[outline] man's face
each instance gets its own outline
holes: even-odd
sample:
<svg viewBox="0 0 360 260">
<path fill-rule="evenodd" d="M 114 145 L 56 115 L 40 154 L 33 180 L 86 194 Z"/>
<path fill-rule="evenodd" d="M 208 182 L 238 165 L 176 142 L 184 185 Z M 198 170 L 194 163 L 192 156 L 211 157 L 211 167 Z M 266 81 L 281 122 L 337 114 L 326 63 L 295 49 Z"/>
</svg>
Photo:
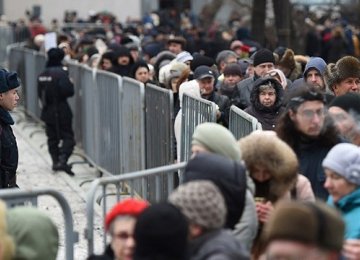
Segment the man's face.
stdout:
<svg viewBox="0 0 360 260">
<path fill-rule="evenodd" d="M 352 78 L 350 77 L 343 80 L 339 83 L 334 85 L 333 89 L 335 96 L 340 96 L 345 94 L 349 92 L 354 92 L 359 93 L 360 91 L 360 79 L 358 78 Z"/>
<path fill-rule="evenodd" d="M 325 84 L 322 76 L 317 69 L 311 69 L 307 72 L 306 76 L 305 81 L 309 84 L 318 88 L 324 91 L 325 89 Z"/>
<path fill-rule="evenodd" d="M 135 241 L 133 235 L 136 219 L 128 217 L 130 218 L 118 219 L 114 219 L 115 222 L 113 226 L 111 243 L 111 247 L 115 255 L 115 259 L 128 260 L 132 260 L 135 246 Z"/>
<path fill-rule="evenodd" d="M 260 90 L 259 96 L 259 100 L 262 105 L 266 107 L 271 107 L 275 104 L 276 98 L 276 93 L 275 89 L 271 88 L 268 88 L 261 91 Z"/>
<path fill-rule="evenodd" d="M 242 77 L 238 75 L 234 75 L 229 74 L 225 75 L 224 76 L 224 82 L 226 85 L 233 86 L 240 82 L 242 78 Z"/>
<path fill-rule="evenodd" d="M 8 111 L 12 111 L 17 105 L 19 98 L 17 87 L 16 89 L 12 89 L 6 92 L 2 93 L 0 93 L 0 106 L 6 110 Z"/>
<path fill-rule="evenodd" d="M 273 69 L 274 69 L 274 64 L 270 62 L 266 62 L 268 63 L 263 63 L 258 65 L 254 67 L 254 71 L 256 75 L 260 77 L 264 77 L 267 72 Z"/>
<path fill-rule="evenodd" d="M 199 85 L 201 95 L 204 96 L 209 95 L 213 92 L 214 88 L 214 78 L 212 77 L 208 77 L 201 79 L 197 80 Z"/>
<path fill-rule="evenodd" d="M 323 102 L 319 101 L 306 101 L 298 107 L 297 111 L 290 110 L 289 115 L 294 124 L 298 131 L 299 131 L 305 135 L 312 137 L 316 137 L 320 135 L 322 128 L 323 130 L 325 115 L 325 108 Z"/>
<path fill-rule="evenodd" d="M 168 44 L 168 47 L 169 51 L 177 55 L 178 54 L 183 51 L 182 49 L 182 45 L 180 43 L 172 42 Z"/>
</svg>

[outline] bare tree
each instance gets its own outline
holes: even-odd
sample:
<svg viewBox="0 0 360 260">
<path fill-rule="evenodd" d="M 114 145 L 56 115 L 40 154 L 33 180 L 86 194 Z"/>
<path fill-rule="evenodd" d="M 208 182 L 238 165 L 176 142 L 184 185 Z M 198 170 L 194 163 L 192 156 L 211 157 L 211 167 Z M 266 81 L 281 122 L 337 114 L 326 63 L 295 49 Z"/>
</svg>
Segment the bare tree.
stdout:
<svg viewBox="0 0 360 260">
<path fill-rule="evenodd" d="M 265 42 L 265 33 L 264 35 L 265 28 L 266 8 L 266 0 L 254 0 L 253 2 L 252 15 L 252 23 L 251 21 L 252 27 L 252 34 L 253 38 L 261 44 L 263 45 Z"/>
</svg>

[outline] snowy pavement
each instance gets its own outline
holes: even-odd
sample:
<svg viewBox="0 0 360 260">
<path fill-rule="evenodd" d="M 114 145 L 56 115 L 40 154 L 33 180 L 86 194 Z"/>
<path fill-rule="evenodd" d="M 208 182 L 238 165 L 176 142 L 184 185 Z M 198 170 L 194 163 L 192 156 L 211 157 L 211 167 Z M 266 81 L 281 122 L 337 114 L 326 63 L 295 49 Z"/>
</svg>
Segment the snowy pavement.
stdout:
<svg viewBox="0 0 360 260">
<path fill-rule="evenodd" d="M 51 169 L 51 160 L 47 150 L 46 137 L 44 130 L 41 125 L 25 117 L 24 113 L 19 109 L 13 115 L 16 123 L 13 128 L 17 140 L 19 151 L 19 161 L 17 182 L 21 189 L 28 190 L 47 188 L 55 189 L 63 194 L 70 205 L 73 216 L 74 228 L 79 234 L 79 242 L 75 245 L 74 254 L 74 259 L 81 260 L 87 258 L 87 242 L 84 237 L 84 232 L 86 224 L 86 193 L 91 181 L 100 174 L 93 168 L 86 164 L 74 164 L 73 169 L 76 176 L 73 178 L 62 172 L 54 173 Z M 39 198 L 38 207 L 51 217 L 58 227 L 61 239 L 59 248 L 58 259 L 65 260 L 64 239 L 64 222 L 59 204 L 52 198 L 48 196 L 43 196 Z M 101 252 L 102 248 L 102 231 L 103 221 L 99 214 L 95 216 L 95 252 Z M 75 150 L 74 155 L 70 158 L 69 162 L 82 161 L 82 158 L 77 154 L 81 154 L 81 150 Z M 97 212 L 100 212 L 98 208 Z"/>
</svg>

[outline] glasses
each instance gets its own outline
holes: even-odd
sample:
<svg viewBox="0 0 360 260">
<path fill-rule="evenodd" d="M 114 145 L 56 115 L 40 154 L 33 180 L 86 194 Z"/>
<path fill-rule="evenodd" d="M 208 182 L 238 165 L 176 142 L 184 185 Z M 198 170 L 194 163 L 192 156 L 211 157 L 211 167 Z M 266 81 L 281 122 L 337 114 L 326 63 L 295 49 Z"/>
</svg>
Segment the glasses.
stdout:
<svg viewBox="0 0 360 260">
<path fill-rule="evenodd" d="M 121 233 L 113 234 L 113 237 L 118 239 L 121 240 L 126 240 L 130 238 L 133 238 L 133 234 L 130 234 L 126 232 L 119 232 Z"/>
<path fill-rule="evenodd" d="M 300 115 L 306 119 L 309 120 L 313 119 L 316 114 L 319 118 L 320 118 L 324 117 L 326 112 L 326 109 L 324 108 L 314 111 L 312 110 L 304 110 L 300 112 L 298 112 L 299 114 Z"/>
</svg>

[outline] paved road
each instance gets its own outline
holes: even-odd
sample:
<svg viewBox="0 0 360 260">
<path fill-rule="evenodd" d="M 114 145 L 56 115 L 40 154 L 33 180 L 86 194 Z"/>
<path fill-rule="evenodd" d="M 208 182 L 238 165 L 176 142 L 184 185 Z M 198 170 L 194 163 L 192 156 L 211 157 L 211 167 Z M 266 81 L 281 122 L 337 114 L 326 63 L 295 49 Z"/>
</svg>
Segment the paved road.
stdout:
<svg viewBox="0 0 360 260">
<path fill-rule="evenodd" d="M 87 189 L 89 187 L 89 183 L 79 186 L 82 182 L 96 178 L 98 174 L 95 169 L 90 167 L 86 164 L 74 164 L 73 170 L 77 176 L 71 177 L 66 174 L 61 172 L 55 174 L 51 169 L 51 160 L 47 150 L 46 137 L 43 128 L 37 123 L 28 118 L 19 110 L 12 115 L 16 122 L 13 128 L 18 143 L 19 151 L 18 184 L 21 189 L 28 190 L 39 188 L 53 188 L 61 192 L 66 198 L 69 203 L 72 210 L 74 221 L 74 228 L 79 234 L 79 241 L 75 247 L 75 254 L 74 259 L 79 260 L 87 258 L 87 245 L 84 236 L 84 231 L 86 223 L 86 205 L 85 201 Z M 58 259 L 64 260 L 64 241 L 63 236 L 64 224 L 62 214 L 57 202 L 53 198 L 45 196 L 39 199 L 39 208 L 47 213 L 54 221 L 57 224 L 61 238 Z M 95 219 L 96 252 L 102 251 L 102 218 L 98 214 Z M 82 161 L 81 157 L 77 155 L 73 155 L 69 161 Z M 82 152 L 78 150 L 74 154 Z"/>
</svg>

